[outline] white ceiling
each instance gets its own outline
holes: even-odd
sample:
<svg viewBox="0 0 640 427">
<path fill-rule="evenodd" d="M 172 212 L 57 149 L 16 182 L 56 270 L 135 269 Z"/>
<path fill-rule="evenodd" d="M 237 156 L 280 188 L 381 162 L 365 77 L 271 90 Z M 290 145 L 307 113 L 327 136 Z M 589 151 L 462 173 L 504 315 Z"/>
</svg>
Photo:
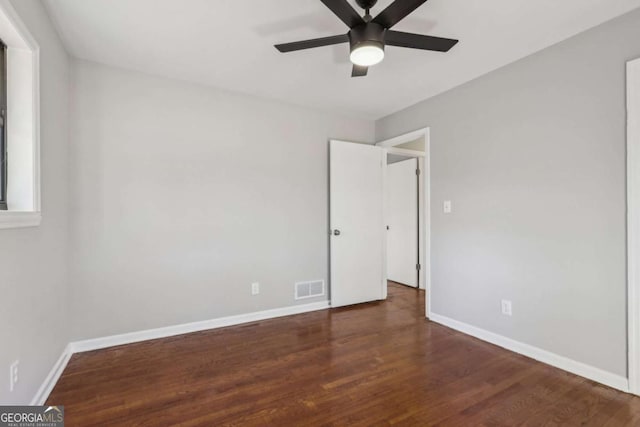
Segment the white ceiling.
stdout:
<svg viewBox="0 0 640 427">
<path fill-rule="evenodd" d="M 351 78 L 347 44 L 285 54 L 278 53 L 272 44 L 346 33 L 347 27 L 318 0 L 44 0 L 71 55 L 106 64 L 184 80 L 301 105 L 373 119 L 382 117 L 454 87 L 640 6 L 639 0 L 430 0 L 393 29 L 460 39 L 460 43 L 447 54 L 389 47 L 384 61 L 370 70 L 366 78 Z M 381 0 L 372 12 L 374 16 L 392 1 Z"/>
</svg>

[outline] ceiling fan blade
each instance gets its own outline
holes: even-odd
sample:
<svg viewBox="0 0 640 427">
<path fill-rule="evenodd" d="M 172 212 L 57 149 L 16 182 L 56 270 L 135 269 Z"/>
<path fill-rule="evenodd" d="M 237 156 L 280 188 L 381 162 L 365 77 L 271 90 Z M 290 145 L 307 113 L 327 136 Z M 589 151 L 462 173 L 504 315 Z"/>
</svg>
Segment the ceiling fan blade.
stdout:
<svg viewBox="0 0 640 427">
<path fill-rule="evenodd" d="M 395 25 L 404 18 L 428 0 L 396 0 L 385 9 L 377 16 L 372 21 L 388 29 Z"/>
<path fill-rule="evenodd" d="M 348 42 L 349 38 L 347 34 L 342 35 L 332 36 L 315 39 L 275 45 L 276 49 L 283 53 L 313 48 L 338 44 Z"/>
<path fill-rule="evenodd" d="M 346 0 L 321 0 L 323 4 L 324 4 L 341 20 L 350 28 L 352 28 L 358 25 L 365 23 L 363 19 L 353 8 Z"/>
<path fill-rule="evenodd" d="M 459 42 L 457 40 L 430 36 L 390 30 L 386 32 L 385 41 L 386 45 L 434 51 L 446 52 Z"/>
<path fill-rule="evenodd" d="M 368 71 L 368 67 L 356 65 L 354 64 L 353 66 L 352 73 L 351 77 L 361 77 L 366 76 Z"/>
</svg>

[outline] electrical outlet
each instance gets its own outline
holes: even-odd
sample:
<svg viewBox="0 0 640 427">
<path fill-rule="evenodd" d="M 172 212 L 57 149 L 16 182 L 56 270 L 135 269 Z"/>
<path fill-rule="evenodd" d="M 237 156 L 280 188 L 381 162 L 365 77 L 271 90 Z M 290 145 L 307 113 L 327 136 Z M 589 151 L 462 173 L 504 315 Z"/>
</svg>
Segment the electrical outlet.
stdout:
<svg viewBox="0 0 640 427">
<path fill-rule="evenodd" d="M 448 200 L 443 202 L 443 212 L 446 214 L 448 214 L 452 212 L 452 202 Z"/>
<path fill-rule="evenodd" d="M 10 391 L 13 392 L 17 383 L 19 378 L 18 375 L 19 360 L 16 360 L 11 364 L 9 372 L 10 380 Z"/>
<path fill-rule="evenodd" d="M 255 282 L 251 284 L 251 294 L 254 295 L 258 295 L 260 292 L 260 284 L 257 282 Z"/>
<path fill-rule="evenodd" d="M 502 300 L 501 302 L 502 314 L 508 316 L 512 316 L 512 302 L 508 300 Z"/>
</svg>

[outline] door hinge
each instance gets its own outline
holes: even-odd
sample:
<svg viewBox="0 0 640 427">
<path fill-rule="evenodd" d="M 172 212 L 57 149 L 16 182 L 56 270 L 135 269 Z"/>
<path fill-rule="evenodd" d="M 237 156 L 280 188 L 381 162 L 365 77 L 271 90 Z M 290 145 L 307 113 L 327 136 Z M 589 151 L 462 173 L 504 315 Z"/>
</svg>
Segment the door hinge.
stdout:
<svg viewBox="0 0 640 427">
<path fill-rule="evenodd" d="M 416 175 L 418 175 L 418 177 L 421 173 L 420 169 L 416 169 Z"/>
<path fill-rule="evenodd" d="M 420 264 L 416 264 L 416 270 L 420 271 L 421 270 L 421 266 Z"/>
</svg>

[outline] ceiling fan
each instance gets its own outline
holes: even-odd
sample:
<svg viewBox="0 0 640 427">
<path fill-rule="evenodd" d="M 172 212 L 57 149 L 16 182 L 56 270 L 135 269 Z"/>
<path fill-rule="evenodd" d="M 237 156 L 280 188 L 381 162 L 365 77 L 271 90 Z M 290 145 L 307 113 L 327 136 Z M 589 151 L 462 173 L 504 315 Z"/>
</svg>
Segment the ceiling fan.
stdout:
<svg viewBox="0 0 640 427">
<path fill-rule="evenodd" d="M 356 0 L 357 4 L 366 11 L 362 18 L 346 0 L 321 0 L 330 10 L 350 28 L 347 34 L 275 45 L 278 50 L 282 53 L 350 42 L 350 59 L 353 64 L 352 77 L 366 76 L 369 67 L 379 63 L 384 59 L 384 50 L 386 45 L 417 49 L 445 52 L 449 51 L 459 40 L 395 31 L 390 29 L 428 0 L 396 0 L 373 19 L 369 12 L 371 8 L 376 4 L 378 0 Z"/>
</svg>

